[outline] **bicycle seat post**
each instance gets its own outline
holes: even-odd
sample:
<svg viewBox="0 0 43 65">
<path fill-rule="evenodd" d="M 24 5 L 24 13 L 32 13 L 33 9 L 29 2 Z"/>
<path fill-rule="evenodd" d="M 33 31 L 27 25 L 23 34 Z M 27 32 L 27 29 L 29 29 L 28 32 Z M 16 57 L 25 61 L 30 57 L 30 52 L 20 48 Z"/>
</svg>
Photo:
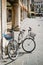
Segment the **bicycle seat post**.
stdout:
<svg viewBox="0 0 43 65">
<path fill-rule="evenodd" d="M 10 31 L 10 32 L 12 36 L 14 41 L 14 32 L 13 27 Z"/>
</svg>

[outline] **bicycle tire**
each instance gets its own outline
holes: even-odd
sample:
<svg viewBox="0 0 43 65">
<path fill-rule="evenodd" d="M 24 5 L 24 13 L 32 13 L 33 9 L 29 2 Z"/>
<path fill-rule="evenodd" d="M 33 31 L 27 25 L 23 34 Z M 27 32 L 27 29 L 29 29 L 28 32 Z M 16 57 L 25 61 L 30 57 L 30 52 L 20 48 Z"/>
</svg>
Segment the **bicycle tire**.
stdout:
<svg viewBox="0 0 43 65">
<path fill-rule="evenodd" d="M 34 39 L 30 38 L 25 38 L 22 43 L 22 47 L 25 52 L 30 53 L 34 51 L 36 47 L 36 43 L 35 43 Z M 28 49 L 24 48 L 24 44 L 26 43 L 23 43 L 27 40 L 31 40 L 32 41 L 34 45 L 32 49 L 30 50 L 26 50 Z"/>
<path fill-rule="evenodd" d="M 16 40 L 13 40 L 13 41 L 10 40 L 8 44 L 8 55 L 11 60 L 16 60 L 17 57 L 18 57 L 18 54 L 17 51 L 15 50 L 16 48 L 15 48 L 15 44 L 17 44 L 17 41 Z M 12 54 L 11 52 L 14 52 L 14 54 Z M 16 43 L 14 44 L 14 42 Z M 13 42 L 11 43 L 11 42 Z M 16 45 L 17 46 L 17 45 Z M 10 55 L 11 54 L 11 55 Z"/>
</svg>

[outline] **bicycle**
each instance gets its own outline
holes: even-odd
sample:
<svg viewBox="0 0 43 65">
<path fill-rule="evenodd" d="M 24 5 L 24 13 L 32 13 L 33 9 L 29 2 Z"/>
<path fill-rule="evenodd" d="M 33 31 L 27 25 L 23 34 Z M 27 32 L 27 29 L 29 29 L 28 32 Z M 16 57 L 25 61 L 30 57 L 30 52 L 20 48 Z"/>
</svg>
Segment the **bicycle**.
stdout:
<svg viewBox="0 0 43 65">
<path fill-rule="evenodd" d="M 19 54 L 18 51 L 21 44 L 22 44 L 22 47 L 23 49 L 26 53 L 30 53 L 33 52 L 35 49 L 36 48 L 36 44 L 34 39 L 35 39 L 35 36 L 37 35 L 31 32 L 32 29 L 30 26 L 28 30 L 28 33 L 25 38 L 23 39 L 23 36 L 25 31 L 24 29 L 22 31 L 20 31 L 19 35 L 18 35 L 18 42 L 14 39 L 14 30 L 13 29 L 10 30 L 11 36 L 9 37 L 9 36 L 5 36 L 5 38 L 7 38 L 7 40 L 9 40 L 9 43 L 8 43 L 8 55 L 11 60 L 15 60 L 18 56 Z M 20 39 L 21 36 L 21 39 Z M 20 41 L 20 40 L 22 40 Z M 29 44 L 29 43 L 31 43 Z M 9 39 L 10 39 L 10 40 Z M 31 44 L 31 45 L 30 44 Z"/>
</svg>

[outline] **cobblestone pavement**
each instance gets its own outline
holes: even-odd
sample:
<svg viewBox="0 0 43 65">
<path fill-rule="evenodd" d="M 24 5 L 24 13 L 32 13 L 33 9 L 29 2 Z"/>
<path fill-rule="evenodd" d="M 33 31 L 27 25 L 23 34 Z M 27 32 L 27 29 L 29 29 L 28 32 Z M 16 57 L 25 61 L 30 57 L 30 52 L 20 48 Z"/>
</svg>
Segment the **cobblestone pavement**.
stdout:
<svg viewBox="0 0 43 65">
<path fill-rule="evenodd" d="M 19 56 L 15 61 L 11 61 L 8 57 L 8 59 L 3 59 L 6 60 L 5 62 L 0 60 L 0 65 L 6 65 L 4 64 L 9 65 L 43 65 L 43 18 L 39 18 L 35 17 L 37 18 L 32 18 L 30 19 L 26 18 L 25 21 L 24 19 L 22 23 L 21 21 L 21 29 L 24 29 L 22 28 L 27 29 L 28 29 L 29 26 L 32 27 L 32 30 L 35 34 L 36 32 L 35 42 L 36 40 L 36 48 L 32 53 L 26 54 L 26 53 L 19 55 Z M 15 34 L 15 39 L 17 39 L 18 34 L 16 33 L 15 32 L 16 36 Z M 24 52 L 22 48 L 18 51 L 21 51 L 23 53 Z M 26 32 L 26 34 L 27 34 L 27 33 Z M 7 61 L 7 62 L 6 63 L 6 61 Z"/>
</svg>

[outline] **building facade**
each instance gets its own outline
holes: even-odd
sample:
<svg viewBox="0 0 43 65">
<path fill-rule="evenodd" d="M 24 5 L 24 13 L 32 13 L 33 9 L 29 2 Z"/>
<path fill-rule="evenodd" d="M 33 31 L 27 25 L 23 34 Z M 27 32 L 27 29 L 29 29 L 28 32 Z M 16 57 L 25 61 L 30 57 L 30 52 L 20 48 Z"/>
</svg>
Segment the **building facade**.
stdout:
<svg viewBox="0 0 43 65">
<path fill-rule="evenodd" d="M 38 2 L 40 1 L 36 2 L 34 2 L 34 10 L 36 13 L 41 14 L 43 15 L 43 1 Z"/>
<path fill-rule="evenodd" d="M 31 8 L 30 8 L 31 0 L 20 0 L 23 6 L 25 6 L 27 8 L 27 11 L 25 11 L 24 9 L 21 9 L 21 20 L 22 20 L 28 17 L 28 13 L 30 12 Z M 28 12 L 27 12 L 28 11 Z"/>
</svg>

